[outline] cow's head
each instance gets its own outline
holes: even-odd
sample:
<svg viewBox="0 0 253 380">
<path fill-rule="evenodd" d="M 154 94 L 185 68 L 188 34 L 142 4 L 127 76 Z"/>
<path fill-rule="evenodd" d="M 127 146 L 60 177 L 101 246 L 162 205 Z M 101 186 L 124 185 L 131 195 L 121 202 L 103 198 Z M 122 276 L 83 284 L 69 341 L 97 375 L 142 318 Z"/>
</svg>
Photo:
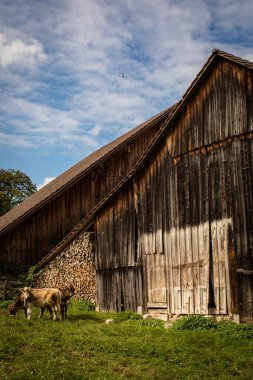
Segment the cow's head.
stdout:
<svg viewBox="0 0 253 380">
<path fill-rule="evenodd" d="M 9 309 L 10 316 L 14 316 L 17 312 L 19 309 L 24 308 L 24 301 L 23 294 L 21 291 L 20 293 L 15 299 L 13 303 L 8 306 L 8 311 Z"/>
<path fill-rule="evenodd" d="M 22 294 L 22 298 L 24 299 L 24 305 L 26 308 L 27 304 L 28 299 L 29 301 L 30 296 L 31 288 L 29 287 L 23 287 L 25 288 L 21 288 L 20 290 Z"/>
<path fill-rule="evenodd" d="M 10 304 L 8 307 L 8 309 L 11 317 L 12 316 L 13 316 L 17 313 L 18 309 L 15 305 L 16 304 Z"/>
</svg>

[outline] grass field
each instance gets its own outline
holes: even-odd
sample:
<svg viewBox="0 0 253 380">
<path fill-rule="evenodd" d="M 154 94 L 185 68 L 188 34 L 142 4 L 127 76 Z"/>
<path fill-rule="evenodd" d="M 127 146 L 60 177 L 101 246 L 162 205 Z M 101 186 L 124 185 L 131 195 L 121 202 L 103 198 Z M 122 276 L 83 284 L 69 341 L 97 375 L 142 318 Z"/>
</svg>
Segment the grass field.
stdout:
<svg viewBox="0 0 253 380">
<path fill-rule="evenodd" d="M 21 311 L 14 317 L 10 317 L 6 309 L 0 308 L 0 379 L 4 380 L 55 379 L 59 380 L 96 379 L 176 379 L 253 379 L 253 326 L 228 323 L 214 323 L 204 318 L 187 318 L 166 331 L 163 321 L 137 319 L 137 315 L 128 312 L 116 314 L 97 313 L 93 311 L 86 311 L 80 302 L 72 302 L 68 319 L 64 321 L 52 322 L 46 312 L 42 320 L 38 320 L 38 312 L 33 309 L 32 319 L 28 322 Z M 115 324 L 105 324 L 106 318 L 115 318 Z"/>
</svg>

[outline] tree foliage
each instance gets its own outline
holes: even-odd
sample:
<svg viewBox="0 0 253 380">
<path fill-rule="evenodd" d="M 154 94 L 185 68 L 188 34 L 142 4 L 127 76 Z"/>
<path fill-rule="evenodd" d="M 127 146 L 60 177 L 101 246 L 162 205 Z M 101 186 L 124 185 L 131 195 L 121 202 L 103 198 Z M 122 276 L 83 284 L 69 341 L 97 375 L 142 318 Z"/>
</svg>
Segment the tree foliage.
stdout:
<svg viewBox="0 0 253 380">
<path fill-rule="evenodd" d="M 36 185 L 32 183 L 31 179 L 24 173 L 18 170 L 10 169 L 6 170 L 4 169 L 0 169 L 0 215 L 4 214 L 28 197 L 37 191 Z"/>
</svg>

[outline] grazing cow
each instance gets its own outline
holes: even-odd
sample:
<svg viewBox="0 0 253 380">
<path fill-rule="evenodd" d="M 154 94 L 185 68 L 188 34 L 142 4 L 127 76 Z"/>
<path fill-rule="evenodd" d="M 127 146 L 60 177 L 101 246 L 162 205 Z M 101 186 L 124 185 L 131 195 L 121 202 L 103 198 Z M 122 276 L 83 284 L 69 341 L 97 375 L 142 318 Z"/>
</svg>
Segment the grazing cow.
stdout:
<svg viewBox="0 0 253 380">
<path fill-rule="evenodd" d="M 62 320 L 66 318 L 67 316 L 67 309 L 70 302 L 70 298 L 74 295 L 74 291 L 75 291 L 74 287 L 72 285 L 68 288 L 66 287 L 57 286 L 54 288 L 59 289 L 59 290 L 61 294 L 61 300 L 60 311 Z M 40 317 L 42 317 L 43 314 L 45 309 L 41 309 L 41 313 Z"/>
<path fill-rule="evenodd" d="M 10 316 L 14 316 L 17 312 L 18 310 L 23 309 L 26 317 L 27 317 L 27 307 L 24 306 L 24 294 L 21 292 L 15 299 L 13 303 L 8 306 L 8 311 L 9 309 Z M 47 306 L 40 308 L 40 313 L 39 318 L 41 318 L 44 312 L 45 308 L 50 312 L 51 318 L 52 316 L 52 312 L 51 307 Z"/>
<path fill-rule="evenodd" d="M 20 293 L 15 299 L 13 303 L 8 306 L 8 309 L 11 316 L 14 316 L 17 312 L 19 309 L 23 309 L 25 313 L 26 318 L 27 316 L 27 309 L 24 305 L 24 297 L 22 293 Z"/>
<path fill-rule="evenodd" d="M 20 289 L 21 295 L 24 299 L 24 307 L 27 308 L 27 319 L 31 319 L 31 312 L 33 306 L 41 308 L 41 313 L 40 318 L 43 314 L 44 309 L 49 307 L 53 313 L 53 320 L 61 319 L 60 306 L 61 308 L 61 293 L 59 289 L 55 288 L 33 288 L 27 287 Z"/>
</svg>

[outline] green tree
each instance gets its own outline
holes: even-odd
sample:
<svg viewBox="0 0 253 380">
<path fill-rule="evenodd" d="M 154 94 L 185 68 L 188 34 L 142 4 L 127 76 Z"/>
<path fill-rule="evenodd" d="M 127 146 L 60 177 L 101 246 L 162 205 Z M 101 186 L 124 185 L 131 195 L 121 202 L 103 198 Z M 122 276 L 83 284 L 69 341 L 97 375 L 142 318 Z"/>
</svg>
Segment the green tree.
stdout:
<svg viewBox="0 0 253 380">
<path fill-rule="evenodd" d="M 4 214 L 35 192 L 37 191 L 36 185 L 32 183 L 31 179 L 24 173 L 18 170 L 10 169 L 6 170 L 4 169 L 0 169 L 0 215 Z"/>
</svg>

